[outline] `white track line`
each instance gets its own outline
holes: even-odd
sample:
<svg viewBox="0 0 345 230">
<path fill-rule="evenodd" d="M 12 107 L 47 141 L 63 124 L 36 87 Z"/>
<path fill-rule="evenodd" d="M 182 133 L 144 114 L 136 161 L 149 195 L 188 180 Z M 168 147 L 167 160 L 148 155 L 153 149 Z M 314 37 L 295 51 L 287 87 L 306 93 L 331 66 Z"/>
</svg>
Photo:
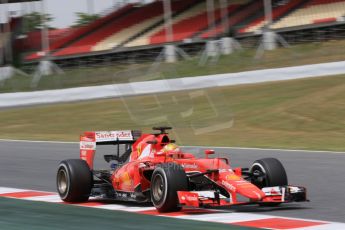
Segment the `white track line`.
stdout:
<svg viewBox="0 0 345 230">
<path fill-rule="evenodd" d="M 61 144 L 79 144 L 79 142 L 75 142 L 59 141 L 48 141 L 32 140 L 25 140 L 9 139 L 0 139 L 1 142 L 15 142 L 32 143 L 44 143 Z"/>
<path fill-rule="evenodd" d="M 23 192 L 28 190 L 26 189 L 20 189 L 14 188 L 0 187 L 0 194 L 10 193 L 17 192 Z"/>
<path fill-rule="evenodd" d="M 94 208 L 104 209 L 109 210 L 117 210 L 131 212 L 138 212 L 145 211 L 156 210 L 152 207 L 141 207 L 129 206 L 117 204 L 107 204 L 103 206 L 95 206 Z"/>
<path fill-rule="evenodd" d="M 61 201 L 61 199 L 59 195 L 55 194 L 51 195 L 40 196 L 34 197 L 24 198 L 22 199 L 33 201 L 41 201 L 45 202 L 60 203 Z"/>
<path fill-rule="evenodd" d="M 318 150 L 312 150 L 294 149 L 288 149 L 270 148 L 263 148 L 245 147 L 226 147 L 208 146 L 182 146 L 180 147 L 195 148 L 211 148 L 222 149 L 226 149 L 245 150 L 256 150 L 275 151 L 279 151 L 296 152 L 300 152 L 319 153 L 330 153 L 341 154 L 345 154 L 345 152 L 337 151 Z"/>
<path fill-rule="evenodd" d="M 329 229 L 334 230 L 344 230 L 344 224 L 340 223 L 332 222 L 330 224 L 326 224 L 317 226 L 306 227 L 300 228 L 297 229 L 303 230 L 301 229 L 306 230 L 331 230 Z"/>
<path fill-rule="evenodd" d="M 198 213 L 190 214 L 186 213 L 180 216 L 173 216 L 162 214 L 154 214 L 152 215 L 166 216 L 172 218 L 184 219 L 200 221 L 213 222 L 223 223 L 230 224 L 236 224 L 245 222 L 250 221 L 260 221 L 265 220 L 270 221 L 271 218 L 278 218 L 282 220 L 293 221 L 293 220 L 305 222 L 314 222 L 318 224 L 310 227 L 301 227 L 297 229 L 322 230 L 331 229 L 340 230 L 345 229 L 345 223 L 323 221 L 321 220 L 316 220 L 296 218 L 285 217 L 266 215 L 262 214 L 248 213 L 241 213 L 229 211 L 225 211 L 217 210 L 221 212 L 206 214 L 196 214 Z M 119 204 L 105 204 L 98 206 L 87 206 L 85 207 L 111 210 L 133 212 L 139 212 L 155 210 L 154 207 L 131 206 L 127 205 Z M 29 200 L 33 201 L 54 202 L 61 202 L 59 196 L 55 193 L 49 194 L 40 196 L 36 196 L 21 198 L 14 198 L 16 199 Z M 12 193 L 16 193 L 37 191 L 38 190 L 30 190 L 18 189 L 12 188 L 0 187 L 0 194 Z M 85 206 L 82 204 L 73 204 L 79 206 Z M 292 229 L 293 227 L 291 228 L 283 228 L 286 229 Z M 260 228 L 265 228 L 261 226 Z"/>
<path fill-rule="evenodd" d="M 233 223 L 245 221 L 252 221 L 265 219 L 270 218 L 272 218 L 272 216 L 259 214 L 245 213 L 240 213 L 229 212 L 225 213 L 219 213 L 205 214 L 201 214 L 199 215 L 195 214 L 188 216 L 182 216 L 178 218 L 184 219 L 202 221 L 212 222 L 225 223 Z M 230 220 L 229 216 L 230 217 L 232 218 Z"/>
</svg>

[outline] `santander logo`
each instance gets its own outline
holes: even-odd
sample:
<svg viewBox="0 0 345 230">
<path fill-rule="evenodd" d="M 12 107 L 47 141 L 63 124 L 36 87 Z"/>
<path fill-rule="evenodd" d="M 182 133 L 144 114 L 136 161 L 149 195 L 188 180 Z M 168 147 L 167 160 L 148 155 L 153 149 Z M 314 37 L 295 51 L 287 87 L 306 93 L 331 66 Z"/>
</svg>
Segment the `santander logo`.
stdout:
<svg viewBox="0 0 345 230">
<path fill-rule="evenodd" d="M 110 132 L 105 131 L 95 132 L 96 141 L 98 142 L 107 141 L 118 140 L 116 139 L 123 140 L 132 140 L 133 138 L 131 132 L 132 131 L 128 131 L 124 130 L 125 131 L 108 131 Z"/>
<path fill-rule="evenodd" d="M 188 201 L 198 201 L 198 198 L 194 196 L 188 196 L 186 197 Z"/>
<path fill-rule="evenodd" d="M 236 190 L 236 187 L 229 183 L 229 182 L 222 180 L 221 183 L 223 185 L 228 189 L 233 192 L 237 191 Z"/>
</svg>

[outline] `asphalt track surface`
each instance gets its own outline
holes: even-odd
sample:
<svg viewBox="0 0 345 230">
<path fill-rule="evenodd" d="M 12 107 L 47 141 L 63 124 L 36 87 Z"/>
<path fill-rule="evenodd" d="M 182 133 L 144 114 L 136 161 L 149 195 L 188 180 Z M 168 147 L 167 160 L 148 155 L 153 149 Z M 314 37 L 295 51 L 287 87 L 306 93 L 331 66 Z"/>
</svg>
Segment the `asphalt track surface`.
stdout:
<svg viewBox="0 0 345 230">
<path fill-rule="evenodd" d="M 214 148 L 219 156 L 225 156 L 229 158 L 233 167 L 249 167 L 254 160 L 267 157 L 275 157 L 281 160 L 286 169 L 289 179 L 290 184 L 307 186 L 310 202 L 306 203 L 290 204 L 275 208 L 265 208 L 254 206 L 232 207 L 231 210 L 238 212 L 250 212 L 254 213 L 289 217 L 313 219 L 340 222 L 345 222 L 345 202 L 344 198 L 345 190 L 345 153 L 316 152 L 304 151 L 265 150 L 253 149 L 218 148 Z M 56 191 L 55 178 L 58 163 L 64 159 L 79 158 L 79 145 L 75 143 L 40 143 L 0 141 L 0 186 L 5 187 L 9 187 L 50 191 Z M 97 150 L 102 153 L 97 155 L 95 166 L 103 168 L 108 166 L 101 158 L 101 154 L 108 154 L 112 153 L 113 149 L 103 147 Z M 199 156 L 203 155 L 203 148 L 195 147 L 184 148 Z"/>
</svg>

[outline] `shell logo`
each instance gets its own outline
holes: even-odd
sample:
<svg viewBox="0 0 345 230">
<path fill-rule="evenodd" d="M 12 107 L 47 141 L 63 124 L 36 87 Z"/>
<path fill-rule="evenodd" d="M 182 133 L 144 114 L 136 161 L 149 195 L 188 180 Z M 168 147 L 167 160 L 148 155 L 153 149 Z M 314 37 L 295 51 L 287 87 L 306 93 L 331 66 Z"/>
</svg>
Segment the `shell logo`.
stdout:
<svg viewBox="0 0 345 230">
<path fill-rule="evenodd" d="M 137 147 L 137 156 L 138 158 L 141 154 L 142 150 L 142 143 L 140 143 Z"/>
<path fill-rule="evenodd" d="M 120 178 L 121 181 L 124 186 L 131 186 L 132 182 L 132 181 L 128 173 L 129 172 L 126 172 L 122 174 Z"/>
<path fill-rule="evenodd" d="M 226 180 L 232 180 L 232 181 L 236 180 L 240 180 L 241 178 L 235 174 L 230 174 L 226 176 Z"/>
</svg>

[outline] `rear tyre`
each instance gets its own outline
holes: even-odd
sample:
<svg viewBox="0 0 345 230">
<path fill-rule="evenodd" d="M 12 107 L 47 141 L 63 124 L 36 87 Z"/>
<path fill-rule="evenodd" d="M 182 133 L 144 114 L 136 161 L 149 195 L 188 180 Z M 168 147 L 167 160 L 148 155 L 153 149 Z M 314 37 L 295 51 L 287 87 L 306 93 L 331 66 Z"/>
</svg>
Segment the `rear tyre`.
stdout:
<svg viewBox="0 0 345 230">
<path fill-rule="evenodd" d="M 250 172 L 253 174 L 260 174 L 263 175 L 258 177 L 254 177 L 251 179 L 251 183 L 252 183 L 261 189 L 261 188 L 266 187 L 280 186 L 284 186 L 288 185 L 288 181 L 286 172 L 281 162 L 278 160 L 274 158 L 263 158 L 265 159 L 256 160 L 251 167 Z M 281 203 L 262 203 L 259 205 L 264 206 L 277 206 Z"/>
<path fill-rule="evenodd" d="M 70 160 L 65 160 L 60 163 L 58 167 L 57 175 L 56 180 L 57 186 L 57 190 L 62 200 L 68 202 L 82 202 L 87 201 L 90 195 L 92 186 L 92 173 L 88 165 L 84 160 L 76 159 L 68 159 Z"/>
<path fill-rule="evenodd" d="M 151 200 L 153 204 L 159 212 L 166 212 L 179 211 L 180 209 L 178 200 L 177 191 L 188 191 L 188 180 L 185 172 L 182 166 L 174 163 L 165 163 L 167 164 L 162 164 L 158 166 L 154 171 L 151 178 Z"/>
</svg>

